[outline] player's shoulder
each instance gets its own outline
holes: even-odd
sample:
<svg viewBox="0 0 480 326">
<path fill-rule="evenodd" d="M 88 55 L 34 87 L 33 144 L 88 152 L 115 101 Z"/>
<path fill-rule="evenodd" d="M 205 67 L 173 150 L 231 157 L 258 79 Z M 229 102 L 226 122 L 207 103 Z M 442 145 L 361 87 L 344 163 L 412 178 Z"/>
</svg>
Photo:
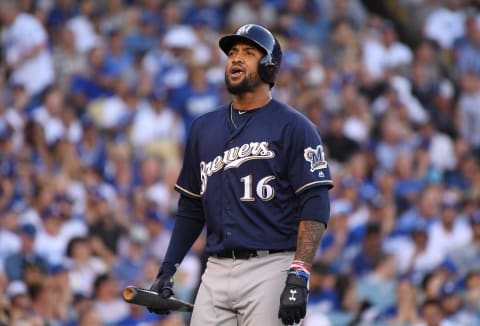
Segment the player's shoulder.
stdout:
<svg viewBox="0 0 480 326">
<path fill-rule="evenodd" d="M 283 120 L 287 123 L 293 126 L 307 126 L 314 127 L 314 124 L 301 112 L 295 108 L 288 104 L 272 98 L 271 108 L 275 111 L 275 116 Z"/>
</svg>

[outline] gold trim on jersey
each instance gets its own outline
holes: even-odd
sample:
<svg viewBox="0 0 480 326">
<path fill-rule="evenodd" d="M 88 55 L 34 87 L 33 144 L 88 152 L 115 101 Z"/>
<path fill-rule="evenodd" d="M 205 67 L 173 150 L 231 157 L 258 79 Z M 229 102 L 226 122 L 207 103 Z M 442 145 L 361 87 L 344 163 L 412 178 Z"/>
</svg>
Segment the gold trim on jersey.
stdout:
<svg viewBox="0 0 480 326">
<path fill-rule="evenodd" d="M 175 187 L 182 191 L 183 192 L 184 192 L 192 196 L 197 198 L 201 198 L 203 196 L 194 193 L 182 187 L 177 184 L 175 184 Z"/>
<path fill-rule="evenodd" d="M 303 190 L 307 187 L 316 184 L 333 184 L 333 181 L 331 180 L 320 180 L 322 181 L 317 181 L 308 183 L 304 185 L 295 191 L 297 194 Z"/>
</svg>

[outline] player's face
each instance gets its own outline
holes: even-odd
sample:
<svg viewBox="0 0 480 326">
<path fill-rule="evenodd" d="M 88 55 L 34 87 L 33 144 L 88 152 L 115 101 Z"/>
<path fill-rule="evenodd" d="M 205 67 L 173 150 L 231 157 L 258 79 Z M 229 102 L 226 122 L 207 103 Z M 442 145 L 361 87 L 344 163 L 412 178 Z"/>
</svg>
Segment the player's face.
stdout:
<svg viewBox="0 0 480 326">
<path fill-rule="evenodd" d="M 243 43 L 238 43 L 233 46 L 228 53 L 228 58 L 225 70 L 225 82 L 229 92 L 236 95 L 254 91 L 262 82 L 258 74 L 258 65 L 259 61 L 264 55 L 260 50 L 251 44 Z"/>
</svg>

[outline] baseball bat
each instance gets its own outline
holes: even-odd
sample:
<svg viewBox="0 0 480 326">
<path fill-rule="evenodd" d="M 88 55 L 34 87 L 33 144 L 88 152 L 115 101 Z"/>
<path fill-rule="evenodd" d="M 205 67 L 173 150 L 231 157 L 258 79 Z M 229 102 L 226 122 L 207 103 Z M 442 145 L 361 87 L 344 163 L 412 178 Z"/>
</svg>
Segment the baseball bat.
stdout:
<svg viewBox="0 0 480 326">
<path fill-rule="evenodd" d="M 179 299 L 174 297 L 170 297 L 166 299 L 161 297 L 158 293 L 145 289 L 137 287 L 132 286 L 128 286 L 123 290 L 122 295 L 123 299 L 128 303 L 140 305 L 154 310 L 184 311 L 189 312 L 193 311 L 193 305 L 190 303 Z"/>
</svg>

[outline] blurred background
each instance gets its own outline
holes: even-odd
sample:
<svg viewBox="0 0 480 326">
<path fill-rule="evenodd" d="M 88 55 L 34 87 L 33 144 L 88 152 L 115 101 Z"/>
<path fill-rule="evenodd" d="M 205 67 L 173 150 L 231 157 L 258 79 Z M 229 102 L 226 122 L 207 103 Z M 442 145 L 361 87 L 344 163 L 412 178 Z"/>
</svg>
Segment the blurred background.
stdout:
<svg viewBox="0 0 480 326">
<path fill-rule="evenodd" d="M 230 99 L 224 88 L 225 56 L 218 47 L 218 38 L 245 23 L 262 23 L 276 34 L 284 50 L 282 68 L 272 94 L 300 111 L 319 127 L 334 180 L 331 196 L 331 219 L 313 267 L 308 313 L 303 326 L 393 325 L 398 326 L 480 326 L 480 1 L 452 0 L 265 0 L 230 1 L 214 0 L 0 0 L 1 38 L 0 83 L 0 325 L 188 325 L 189 314 L 154 315 L 144 308 L 124 303 L 119 294 L 124 285 L 150 286 L 166 251 L 179 195 L 172 189 L 181 167 L 184 146 L 192 120 Z M 193 301 L 205 260 L 202 235 L 184 260 L 176 277 L 175 292 L 182 299 Z"/>
</svg>

